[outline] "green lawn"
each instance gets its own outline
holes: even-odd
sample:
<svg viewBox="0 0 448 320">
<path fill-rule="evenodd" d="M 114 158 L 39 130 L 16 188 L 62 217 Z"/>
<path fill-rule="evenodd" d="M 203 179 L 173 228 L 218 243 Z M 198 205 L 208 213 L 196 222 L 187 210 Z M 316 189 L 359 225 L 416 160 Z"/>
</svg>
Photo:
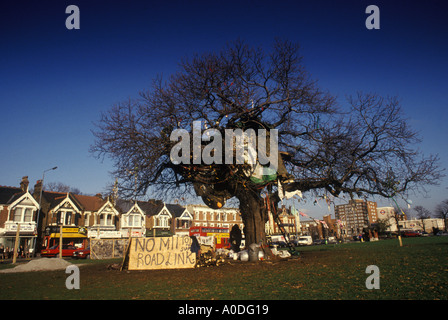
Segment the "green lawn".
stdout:
<svg viewBox="0 0 448 320">
<path fill-rule="evenodd" d="M 68 290 L 65 286 L 65 281 L 68 275 L 63 271 L 19 273 L 15 274 L 0 274 L 0 299 L 208 299 L 232 299 L 243 300 L 264 299 L 268 300 L 335 299 L 351 300 L 355 299 L 378 300 L 406 299 L 421 300 L 448 299 L 448 237 L 428 237 L 426 238 L 403 238 L 403 247 L 399 247 L 398 240 L 386 240 L 375 242 L 312 246 L 300 248 L 301 254 L 299 259 L 291 259 L 287 261 L 241 262 L 233 262 L 217 267 L 177 270 L 129 271 L 108 270 L 106 266 L 112 261 L 90 263 L 80 267 L 81 290 Z M 365 271 L 368 265 L 376 265 L 380 271 L 380 289 L 366 289 L 365 282 L 368 276 Z"/>
<path fill-rule="evenodd" d="M 448 237 L 429 237 L 427 238 L 403 238 L 403 247 L 399 247 L 398 240 L 386 240 L 368 243 L 353 243 L 341 245 L 323 246 L 317 248 L 309 247 L 303 250 L 303 254 L 309 251 L 320 250 L 322 255 L 321 264 L 316 265 L 316 269 L 307 271 L 307 280 L 317 284 L 312 288 L 308 285 L 309 289 L 313 290 L 312 299 L 411 299 L 415 300 L 426 299 L 448 299 Z M 380 290 L 368 290 L 365 285 L 365 280 L 370 274 L 365 273 L 367 265 L 377 265 L 380 271 Z M 325 291 L 318 289 L 324 287 Z"/>
</svg>

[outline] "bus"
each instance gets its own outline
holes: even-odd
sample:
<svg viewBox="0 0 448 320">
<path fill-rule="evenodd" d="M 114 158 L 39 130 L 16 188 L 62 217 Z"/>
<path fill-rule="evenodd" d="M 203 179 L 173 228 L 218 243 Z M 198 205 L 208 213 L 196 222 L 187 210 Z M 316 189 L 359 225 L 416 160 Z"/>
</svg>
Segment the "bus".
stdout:
<svg viewBox="0 0 448 320">
<path fill-rule="evenodd" d="M 87 232 L 86 228 L 82 227 L 62 227 L 62 252 L 63 256 L 72 256 L 74 251 L 84 249 L 88 247 L 88 243 Z M 56 256 L 59 252 L 60 226 L 48 226 L 45 230 L 41 252 L 41 256 Z"/>
<path fill-rule="evenodd" d="M 217 227 L 193 226 L 195 227 L 190 227 L 189 234 L 191 236 L 213 236 L 215 239 L 215 249 L 219 249 L 224 248 L 228 249 L 230 247 L 229 232 L 229 228 Z"/>
</svg>

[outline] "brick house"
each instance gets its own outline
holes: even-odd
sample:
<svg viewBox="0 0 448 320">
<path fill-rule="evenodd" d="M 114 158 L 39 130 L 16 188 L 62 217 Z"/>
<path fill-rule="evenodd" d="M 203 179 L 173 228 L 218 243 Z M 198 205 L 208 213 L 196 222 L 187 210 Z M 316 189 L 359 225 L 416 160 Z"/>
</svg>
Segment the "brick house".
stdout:
<svg viewBox="0 0 448 320">
<path fill-rule="evenodd" d="M 204 205 L 187 205 L 186 207 L 189 212 L 193 217 L 192 226 L 199 226 L 220 227 L 229 228 L 230 231 L 234 224 L 237 224 L 243 232 L 244 226 L 239 210 L 240 209 L 232 208 L 227 208 L 213 209 L 208 207 Z"/>
<path fill-rule="evenodd" d="M 19 233 L 20 241 L 20 245 L 25 249 L 27 253 L 34 248 L 35 241 L 37 240 L 37 219 L 39 208 L 39 204 L 28 190 L 28 181 L 27 177 L 23 177 L 20 188 L 4 186 L 0 186 L 0 242 L 4 247 L 13 248 L 19 224 L 20 226 Z"/>
<path fill-rule="evenodd" d="M 117 231 L 119 228 L 119 213 L 115 208 L 114 204 L 108 199 L 103 199 L 100 195 L 92 196 L 75 194 L 68 192 L 64 192 L 42 191 L 41 205 L 42 207 L 41 215 L 42 222 L 40 226 L 43 234 L 46 228 L 58 226 L 69 227 L 85 227 L 89 237 L 120 237 Z M 40 180 L 35 185 L 33 194 L 35 199 L 40 199 L 40 195 L 42 186 Z"/>
<path fill-rule="evenodd" d="M 118 199 L 116 202 L 116 207 L 120 214 L 120 230 L 123 237 L 144 237 L 146 234 L 146 215 L 145 211 L 141 207 L 138 201 Z"/>
</svg>

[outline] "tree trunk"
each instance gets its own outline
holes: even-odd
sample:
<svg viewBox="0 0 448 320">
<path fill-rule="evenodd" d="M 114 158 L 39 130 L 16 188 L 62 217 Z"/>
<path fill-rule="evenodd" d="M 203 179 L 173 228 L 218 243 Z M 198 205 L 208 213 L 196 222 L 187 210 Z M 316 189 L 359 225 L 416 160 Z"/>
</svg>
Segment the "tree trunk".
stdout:
<svg viewBox="0 0 448 320">
<path fill-rule="evenodd" d="M 247 248 L 251 243 L 261 244 L 259 243 L 266 244 L 265 224 L 268 220 L 267 211 L 264 206 L 264 203 L 259 191 L 247 188 L 245 188 L 236 195 L 240 202 L 240 210 L 244 224 L 245 244 Z"/>
</svg>

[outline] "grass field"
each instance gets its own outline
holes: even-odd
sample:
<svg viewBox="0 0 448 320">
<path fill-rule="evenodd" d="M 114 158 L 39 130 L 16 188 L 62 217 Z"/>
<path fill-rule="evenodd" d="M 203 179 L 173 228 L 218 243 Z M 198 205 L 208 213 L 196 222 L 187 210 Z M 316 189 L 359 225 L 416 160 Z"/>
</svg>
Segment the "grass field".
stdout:
<svg viewBox="0 0 448 320">
<path fill-rule="evenodd" d="M 54 271 L 0 274 L 0 299 L 175 299 L 272 300 L 333 299 L 352 300 L 356 299 L 373 300 L 392 300 L 400 299 L 425 300 L 448 299 L 448 237 L 429 237 L 425 238 L 403 238 L 403 247 L 399 247 L 398 240 L 386 240 L 375 242 L 312 246 L 300 248 L 300 258 L 285 261 L 239 262 L 232 262 L 216 267 L 176 270 L 128 271 L 108 270 L 107 266 L 112 261 L 91 261 L 80 267 L 80 290 L 67 290 L 64 283 L 68 275 L 63 271 Z M 365 269 L 370 265 L 376 265 L 380 272 L 380 289 L 367 289 L 365 283 L 368 276 Z"/>
</svg>

